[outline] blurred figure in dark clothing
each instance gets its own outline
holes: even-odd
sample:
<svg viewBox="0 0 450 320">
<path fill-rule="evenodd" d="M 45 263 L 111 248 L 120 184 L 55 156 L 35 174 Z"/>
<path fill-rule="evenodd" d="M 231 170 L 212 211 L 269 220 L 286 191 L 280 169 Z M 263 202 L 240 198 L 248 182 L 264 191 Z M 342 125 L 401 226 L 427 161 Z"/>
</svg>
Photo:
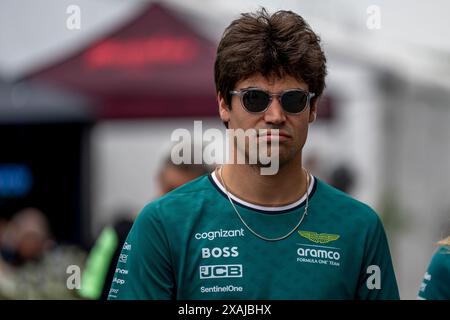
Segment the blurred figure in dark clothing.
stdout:
<svg viewBox="0 0 450 320">
<path fill-rule="evenodd" d="M 99 299 L 106 300 L 109 289 L 109 285 L 112 281 L 115 270 L 115 263 L 118 259 L 122 248 L 124 244 L 129 231 L 133 224 L 133 220 L 126 215 L 122 214 L 115 221 L 112 226 L 108 226 L 103 229 L 94 246 L 90 251 L 85 270 L 82 276 L 82 283 L 79 291 L 79 295 L 84 298 L 91 299 Z"/>
<path fill-rule="evenodd" d="M 336 167 L 331 173 L 329 179 L 329 184 L 338 189 L 346 193 L 350 194 L 354 185 L 355 181 L 355 176 L 353 171 L 345 164 L 341 164 Z"/>
</svg>

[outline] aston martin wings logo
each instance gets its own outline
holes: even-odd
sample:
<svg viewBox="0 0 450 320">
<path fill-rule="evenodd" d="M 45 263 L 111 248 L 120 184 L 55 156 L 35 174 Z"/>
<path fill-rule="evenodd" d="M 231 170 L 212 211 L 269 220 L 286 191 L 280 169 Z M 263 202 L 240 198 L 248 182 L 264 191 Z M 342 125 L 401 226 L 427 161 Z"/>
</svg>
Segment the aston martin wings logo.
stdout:
<svg viewBox="0 0 450 320">
<path fill-rule="evenodd" d="M 318 233 L 310 231 L 298 231 L 299 234 L 303 237 L 313 242 L 323 244 L 331 242 L 336 240 L 340 238 L 340 235 L 334 234 Z"/>
</svg>

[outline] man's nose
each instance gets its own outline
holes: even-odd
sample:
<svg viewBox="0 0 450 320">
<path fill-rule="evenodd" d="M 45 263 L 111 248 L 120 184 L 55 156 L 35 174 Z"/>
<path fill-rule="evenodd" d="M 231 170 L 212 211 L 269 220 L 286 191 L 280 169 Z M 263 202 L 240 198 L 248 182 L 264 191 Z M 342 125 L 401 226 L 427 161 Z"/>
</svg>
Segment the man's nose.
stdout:
<svg viewBox="0 0 450 320">
<path fill-rule="evenodd" d="M 284 123 L 286 120 L 286 116 L 284 112 L 278 97 L 273 97 L 273 99 L 269 107 L 264 114 L 264 119 L 266 123 L 279 124 Z"/>
</svg>

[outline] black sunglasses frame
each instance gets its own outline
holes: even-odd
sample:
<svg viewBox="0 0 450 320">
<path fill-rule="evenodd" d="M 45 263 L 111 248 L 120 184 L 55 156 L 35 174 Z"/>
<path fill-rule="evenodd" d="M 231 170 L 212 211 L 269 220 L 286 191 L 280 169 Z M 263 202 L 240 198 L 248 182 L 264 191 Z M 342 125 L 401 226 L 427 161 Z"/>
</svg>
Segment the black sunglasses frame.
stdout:
<svg viewBox="0 0 450 320">
<path fill-rule="evenodd" d="M 241 89 L 237 91 L 235 90 L 228 92 L 232 95 L 240 96 L 240 101 L 243 108 L 248 112 L 254 114 L 260 114 L 266 112 L 270 106 L 273 100 L 273 97 L 278 97 L 281 106 L 284 112 L 290 114 L 297 115 L 302 113 L 310 104 L 311 99 L 315 96 L 315 93 L 311 93 L 302 89 L 297 88 L 285 90 L 279 93 L 272 93 L 266 90 L 258 88 L 244 88 L 246 89 Z M 282 100 L 282 96 L 286 93 L 295 91 L 306 94 L 307 100 L 305 105 L 301 111 L 293 113 L 286 110 L 283 105 Z M 266 107 L 261 111 L 251 111 L 245 106 L 244 101 L 244 95 L 251 91 L 255 91 L 262 92 L 266 93 L 269 97 L 268 103 Z"/>
</svg>

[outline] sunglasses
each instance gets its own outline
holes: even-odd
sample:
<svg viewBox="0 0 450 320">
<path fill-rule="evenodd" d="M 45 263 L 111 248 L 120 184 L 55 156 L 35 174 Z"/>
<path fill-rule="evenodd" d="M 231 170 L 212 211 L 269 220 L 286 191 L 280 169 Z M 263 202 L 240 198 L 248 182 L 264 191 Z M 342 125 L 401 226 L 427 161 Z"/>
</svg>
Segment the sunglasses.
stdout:
<svg viewBox="0 0 450 320">
<path fill-rule="evenodd" d="M 280 104 L 285 112 L 292 114 L 298 114 L 305 110 L 308 105 L 309 107 L 310 99 L 316 95 L 300 89 L 290 89 L 283 91 L 280 93 L 273 93 L 257 88 L 248 88 L 237 91 L 230 91 L 230 94 L 239 96 L 243 107 L 250 113 L 260 113 L 264 112 L 269 108 L 274 96 L 279 97 Z"/>
</svg>

